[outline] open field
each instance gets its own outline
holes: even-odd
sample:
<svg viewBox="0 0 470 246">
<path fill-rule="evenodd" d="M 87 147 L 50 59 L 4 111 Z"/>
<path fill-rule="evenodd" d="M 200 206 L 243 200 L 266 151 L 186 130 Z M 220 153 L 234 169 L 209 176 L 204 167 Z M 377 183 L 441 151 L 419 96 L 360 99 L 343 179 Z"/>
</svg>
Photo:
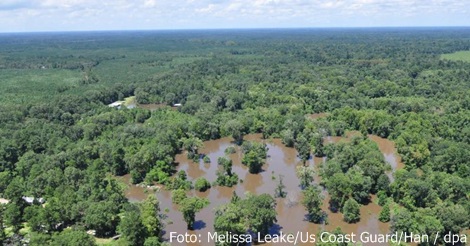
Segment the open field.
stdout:
<svg viewBox="0 0 470 246">
<path fill-rule="evenodd" d="M 83 93 L 83 88 L 80 88 L 79 82 L 83 76 L 80 71 L 73 70 L 57 69 L 2 69 L 0 75 L 0 102 L 4 104 L 17 104 L 36 103 L 49 100 L 59 95 L 66 95 Z M 27 98 L 23 96 L 28 94 Z"/>
<path fill-rule="evenodd" d="M 457 52 L 448 54 L 444 54 L 440 56 L 442 57 L 440 58 L 454 61 L 461 61 L 470 62 L 470 51 L 459 51 Z"/>
</svg>

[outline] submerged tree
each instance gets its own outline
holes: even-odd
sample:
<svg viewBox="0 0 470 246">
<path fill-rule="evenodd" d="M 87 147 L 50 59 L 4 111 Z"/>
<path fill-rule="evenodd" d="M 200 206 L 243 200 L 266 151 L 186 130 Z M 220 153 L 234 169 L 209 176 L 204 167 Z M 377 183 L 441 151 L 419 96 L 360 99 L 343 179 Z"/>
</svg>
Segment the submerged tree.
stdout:
<svg viewBox="0 0 470 246">
<path fill-rule="evenodd" d="M 250 173 L 255 174 L 256 174 L 262 171 L 262 167 L 264 163 L 267 156 L 267 151 L 268 149 L 266 144 L 264 143 L 252 142 L 247 142 L 243 143 L 242 148 L 244 155 L 242 159 L 242 164 L 246 165 L 248 168 Z"/>
<path fill-rule="evenodd" d="M 288 193 L 284 190 L 286 187 L 283 182 L 283 176 L 281 175 L 277 176 L 279 177 L 278 180 L 279 180 L 277 186 L 275 190 L 275 195 L 276 199 L 278 197 L 285 198 L 287 194 Z"/>
<path fill-rule="evenodd" d="M 197 160 L 198 158 L 198 151 L 203 145 L 203 144 L 202 140 L 196 137 L 190 136 L 192 137 L 184 138 L 182 140 L 182 146 L 185 151 L 187 151 L 187 155 L 188 159 Z"/>
<path fill-rule="evenodd" d="M 324 217 L 324 213 L 321 209 L 323 197 L 321 196 L 321 192 L 319 188 L 316 186 L 310 186 L 304 190 L 303 193 L 304 196 L 302 202 L 308 213 L 308 220 L 311 222 L 316 223 L 320 223 L 323 221 Z"/>
<path fill-rule="evenodd" d="M 238 175 L 232 172 L 232 164 L 233 166 L 232 160 L 229 159 L 225 157 L 219 157 L 217 161 L 218 165 L 222 166 L 222 171 L 217 171 L 216 175 L 217 175 L 216 183 L 221 186 L 225 186 L 230 187 L 237 184 L 238 182 Z"/>
<path fill-rule="evenodd" d="M 262 236 L 266 235 L 277 220 L 276 217 L 276 202 L 274 198 L 267 194 L 258 195 L 248 194 L 246 198 L 242 199 L 234 194 L 230 203 L 220 206 L 216 209 L 214 227 L 215 231 L 221 233 L 244 234 L 249 231 L 260 234 Z"/>
<path fill-rule="evenodd" d="M 244 133 L 243 132 L 244 128 L 242 123 L 239 121 L 234 119 L 227 122 L 225 126 L 226 131 L 230 134 L 238 145 L 240 145 L 243 141 L 243 137 Z"/>
<path fill-rule="evenodd" d="M 160 238 L 162 230 L 162 223 L 160 220 L 160 205 L 155 195 L 149 195 L 144 202 L 140 204 L 141 215 L 143 224 L 147 230 L 147 235 L 156 237 Z"/>
<path fill-rule="evenodd" d="M 207 190 L 211 188 L 211 185 L 208 180 L 202 177 L 199 177 L 195 182 L 194 188 L 199 191 L 201 192 L 205 192 Z"/>
<path fill-rule="evenodd" d="M 390 221 L 390 208 L 388 203 L 384 205 L 379 215 L 379 221 L 384 222 L 382 223 L 386 223 Z"/>
<path fill-rule="evenodd" d="M 351 198 L 347 200 L 343 208 L 343 213 L 344 221 L 345 221 L 349 223 L 354 223 L 359 221 L 360 219 L 360 204 L 355 201 L 355 200 Z"/>
<path fill-rule="evenodd" d="M 313 153 L 318 157 L 322 157 L 324 156 L 324 152 L 323 137 L 319 134 L 317 133 L 313 135 L 311 140 L 311 144 L 313 148 Z"/>
<path fill-rule="evenodd" d="M 233 163 L 232 160 L 229 159 L 225 157 L 219 157 L 217 161 L 218 165 L 222 166 L 225 174 L 229 176 L 233 175 L 232 174 L 232 167 Z"/>
<path fill-rule="evenodd" d="M 195 220 L 196 213 L 203 209 L 203 208 L 209 204 L 209 200 L 205 198 L 194 197 L 190 197 L 185 199 L 181 201 L 179 209 L 182 213 L 184 219 L 187 224 L 187 229 L 192 231 Z"/>
<path fill-rule="evenodd" d="M 300 158 L 304 164 L 309 159 L 311 150 L 310 145 L 306 137 L 302 135 L 300 135 L 297 139 L 295 143 L 295 147 L 298 152 Z"/>
<path fill-rule="evenodd" d="M 250 173 L 255 174 L 259 173 L 262 169 L 263 164 L 263 160 L 259 157 L 255 151 L 250 151 L 244 155 L 242 161 L 243 164 L 247 166 Z"/>
<path fill-rule="evenodd" d="M 302 189 L 304 189 L 311 185 L 311 184 L 314 180 L 314 178 L 315 172 L 313 167 L 301 165 L 302 166 L 297 166 L 297 168 L 296 172 L 297 176 L 300 180 L 300 185 Z"/>
<path fill-rule="evenodd" d="M 289 129 L 287 129 L 281 132 L 282 142 L 284 144 L 288 147 L 294 147 L 295 142 L 294 133 L 294 132 Z"/>
</svg>

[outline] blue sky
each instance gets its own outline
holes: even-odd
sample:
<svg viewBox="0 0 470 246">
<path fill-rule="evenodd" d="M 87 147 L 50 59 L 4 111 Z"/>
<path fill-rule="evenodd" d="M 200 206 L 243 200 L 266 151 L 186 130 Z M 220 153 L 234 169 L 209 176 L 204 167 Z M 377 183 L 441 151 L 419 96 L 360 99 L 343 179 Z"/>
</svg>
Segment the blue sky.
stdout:
<svg viewBox="0 0 470 246">
<path fill-rule="evenodd" d="M 300 27 L 360 27 L 383 26 L 470 26 L 470 0 L 0 0 L 0 32 L 58 31 L 96 30 L 185 29 L 236 28 L 277 28 Z"/>
</svg>

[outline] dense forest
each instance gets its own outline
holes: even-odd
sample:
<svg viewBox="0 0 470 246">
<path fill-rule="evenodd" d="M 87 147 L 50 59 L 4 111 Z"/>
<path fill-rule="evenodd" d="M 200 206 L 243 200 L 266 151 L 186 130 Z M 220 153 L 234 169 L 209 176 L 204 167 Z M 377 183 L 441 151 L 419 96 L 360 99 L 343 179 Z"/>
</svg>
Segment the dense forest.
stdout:
<svg viewBox="0 0 470 246">
<path fill-rule="evenodd" d="M 314 156 L 326 157 L 326 162 L 319 168 L 320 182 L 313 180 L 313 170 L 300 163 L 297 171 L 308 219 L 312 223 L 325 223 L 326 217 L 320 206 L 325 202 L 321 190 L 330 195 L 329 208 L 343 214 L 345 222 L 354 223 L 360 219 L 359 207 L 370 202 L 371 196 L 376 194 L 383 209 L 380 220 L 389 223 L 392 232 L 441 233 L 466 234 L 470 225 L 470 63 L 445 54 L 470 50 L 470 28 L 430 28 L 370 29 L 235 30 L 0 34 L 0 220 L 0 245 L 86 245 L 103 244 L 97 239 L 119 237 L 105 243 L 111 245 L 159 245 L 168 243 L 162 216 L 164 209 L 153 195 L 140 203 L 130 202 L 125 195 L 126 186 L 116 178 L 130 173 L 132 184 L 159 185 L 172 191 L 172 199 L 184 216 L 188 230 L 193 230 L 194 216 L 211 201 L 186 194 L 190 189 L 205 191 L 214 185 L 231 187 L 238 185 L 239 177 L 232 170 L 232 161 L 227 158 L 212 160 L 212 164 L 221 166 L 216 182 L 211 183 L 202 177 L 193 181 L 175 167 L 175 156 L 182 152 L 195 161 L 205 158 L 199 151 L 205 141 L 230 136 L 242 151 L 243 161 L 250 173 L 259 173 L 266 158 L 266 145 L 244 140 L 246 134 L 261 133 L 263 138 L 280 138 L 285 146 L 296 149 L 302 164 Z M 230 202 L 215 210 L 214 231 L 241 233 L 253 232 L 267 234 L 276 221 L 276 197 L 284 197 L 282 178 L 275 194 L 234 194 Z M 390 178 L 386 174 L 388 168 L 377 146 L 366 138 L 369 133 L 394 141 L 405 165 Z M 116 109 L 107 105 L 133 96 L 138 105 L 158 105 L 154 111 L 141 107 Z M 343 136 L 350 131 L 360 132 L 348 143 L 325 144 L 327 136 Z M 311 120 L 309 114 L 326 113 L 326 118 Z"/>
</svg>

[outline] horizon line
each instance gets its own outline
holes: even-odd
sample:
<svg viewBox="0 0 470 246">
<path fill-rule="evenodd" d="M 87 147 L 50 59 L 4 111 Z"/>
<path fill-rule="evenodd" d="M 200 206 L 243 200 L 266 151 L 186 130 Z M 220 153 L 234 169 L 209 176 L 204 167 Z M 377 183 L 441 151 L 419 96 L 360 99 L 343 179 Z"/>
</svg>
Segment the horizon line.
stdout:
<svg viewBox="0 0 470 246">
<path fill-rule="evenodd" d="M 470 25 L 466 26 L 430 26 L 425 25 L 421 26 L 335 26 L 327 27 L 329 26 L 313 27 L 240 27 L 206 28 L 189 28 L 147 29 L 107 29 L 89 30 L 85 29 L 79 30 L 50 30 L 28 31 L 0 31 L 0 34 L 31 34 L 38 33 L 36 34 L 45 33 L 64 33 L 97 32 L 136 32 L 143 31 L 141 32 L 149 31 L 147 32 L 158 31 L 218 31 L 241 30 L 298 30 L 302 29 L 306 30 L 310 29 L 314 30 L 315 29 L 426 29 L 430 28 L 437 29 L 443 29 L 447 28 L 451 29 L 456 28 L 470 28 Z"/>
</svg>

